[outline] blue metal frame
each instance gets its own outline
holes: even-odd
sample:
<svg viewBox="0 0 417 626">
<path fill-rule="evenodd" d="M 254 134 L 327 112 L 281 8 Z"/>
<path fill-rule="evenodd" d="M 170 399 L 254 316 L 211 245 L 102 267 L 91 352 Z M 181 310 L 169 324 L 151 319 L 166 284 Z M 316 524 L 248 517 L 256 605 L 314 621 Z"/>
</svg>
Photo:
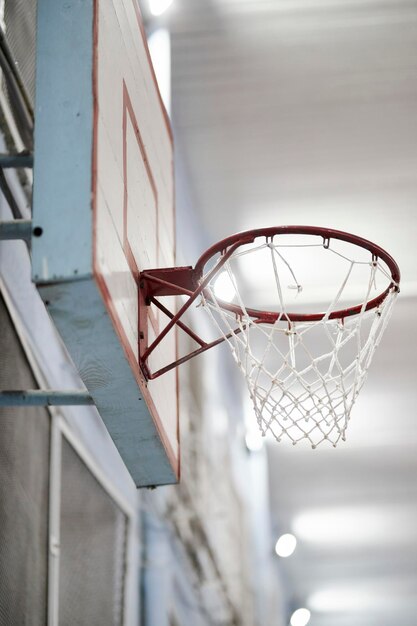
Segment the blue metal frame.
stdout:
<svg viewBox="0 0 417 626">
<path fill-rule="evenodd" d="M 0 168 L 33 168 L 33 156 L 28 153 L 20 153 L 18 154 L 0 154 Z"/>
<path fill-rule="evenodd" d="M 4 221 L 0 221 L 0 240 L 25 240 L 30 241 L 32 234 L 32 220 L 16 219 L 18 220 Z"/>
<path fill-rule="evenodd" d="M 0 407 L 35 406 L 69 406 L 92 405 L 94 404 L 93 400 L 87 392 L 79 391 L 60 391 L 38 390 L 12 390 L 0 391 Z"/>
</svg>

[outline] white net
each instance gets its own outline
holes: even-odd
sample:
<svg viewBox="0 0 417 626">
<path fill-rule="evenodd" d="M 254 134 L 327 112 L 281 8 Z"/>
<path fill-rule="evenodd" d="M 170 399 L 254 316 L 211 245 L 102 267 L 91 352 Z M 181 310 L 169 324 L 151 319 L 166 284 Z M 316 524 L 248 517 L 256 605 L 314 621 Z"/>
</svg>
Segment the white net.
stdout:
<svg viewBox="0 0 417 626">
<path fill-rule="evenodd" d="M 360 247 L 338 241 L 309 244 L 300 236 L 301 243 L 285 245 L 264 237 L 262 241 L 239 247 L 210 281 L 203 292 L 201 303 L 230 347 L 234 358 L 245 377 L 259 427 L 264 436 L 269 432 L 279 441 L 286 437 L 294 444 L 305 439 L 314 448 L 325 440 L 336 446 L 340 439 L 344 440 L 351 411 L 363 383 L 376 348 L 386 327 L 398 291 L 384 262 Z M 268 293 L 267 308 L 277 313 L 274 323 L 266 323 L 262 314 L 250 310 L 246 301 L 251 298 L 262 302 L 264 293 Z M 302 312 L 324 313 L 323 317 L 315 321 L 291 321 Z M 363 302 L 356 315 L 332 317 L 332 313 L 354 305 Z M 386 295 L 378 306 L 367 311 L 367 304 L 384 290 Z M 318 296 L 315 302 L 308 288 L 312 286 Z M 220 254 L 213 262 L 221 264 L 223 258 Z M 333 296 L 325 287 L 333 283 Z"/>
</svg>

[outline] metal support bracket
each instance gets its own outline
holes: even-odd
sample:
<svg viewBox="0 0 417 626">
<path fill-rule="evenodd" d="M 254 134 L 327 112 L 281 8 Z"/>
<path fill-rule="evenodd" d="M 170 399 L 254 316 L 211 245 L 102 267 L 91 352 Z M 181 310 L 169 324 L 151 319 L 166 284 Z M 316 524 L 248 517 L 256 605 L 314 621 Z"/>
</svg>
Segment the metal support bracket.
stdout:
<svg viewBox="0 0 417 626">
<path fill-rule="evenodd" d="M 69 406 L 94 405 L 94 401 L 88 392 L 80 391 L 61 391 L 39 390 L 5 390 L 0 392 L 0 407 L 35 406 Z"/>
<path fill-rule="evenodd" d="M 30 241 L 32 234 L 32 220 L 16 219 L 17 220 L 5 221 L 0 221 L 0 240 L 23 240 Z"/>
<path fill-rule="evenodd" d="M 22 152 L 17 154 L 0 154 L 0 168 L 33 168 L 33 155 L 25 151 Z"/>
<path fill-rule="evenodd" d="M 234 331 L 211 342 L 207 342 L 202 339 L 181 320 L 183 316 L 200 294 L 203 294 L 205 288 L 211 279 L 224 265 L 241 243 L 241 241 L 230 246 L 228 250 L 224 252 L 215 266 L 202 279 L 200 269 L 189 267 L 178 267 L 148 270 L 141 273 L 139 277 L 139 286 L 142 293 L 139 298 L 139 336 L 144 338 L 140 341 L 139 360 L 140 366 L 144 375 L 147 380 L 153 380 L 202 353 L 218 345 L 234 335 L 238 334 L 244 328 L 237 327 Z M 155 372 L 151 372 L 148 363 L 148 358 L 164 338 L 176 325 L 196 341 L 200 347 L 186 355 L 161 368 Z M 169 322 L 150 345 L 147 345 L 147 318 L 142 309 L 153 304 L 169 318 Z M 155 298 L 161 296 L 175 296 L 177 295 L 185 295 L 189 298 L 174 315 Z"/>
</svg>

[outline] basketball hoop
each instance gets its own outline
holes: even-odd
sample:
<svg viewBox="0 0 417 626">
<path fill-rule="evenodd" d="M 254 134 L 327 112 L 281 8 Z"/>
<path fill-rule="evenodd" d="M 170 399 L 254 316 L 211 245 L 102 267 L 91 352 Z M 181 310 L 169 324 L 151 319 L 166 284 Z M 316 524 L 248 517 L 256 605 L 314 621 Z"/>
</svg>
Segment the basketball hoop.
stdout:
<svg viewBox="0 0 417 626">
<path fill-rule="evenodd" d="M 387 252 L 369 241 L 341 231 L 305 226 L 288 226 L 254 230 L 234 235 L 214 245 L 202 255 L 194 268 L 172 268 L 142 272 L 141 279 L 144 305 L 154 304 L 170 318 L 169 323 L 150 346 L 144 346 L 140 353 L 141 367 L 150 380 L 223 341 L 229 345 L 234 359 L 245 379 L 260 430 L 264 436 L 269 432 L 279 441 L 287 437 L 294 445 L 305 438 L 314 448 L 325 440 L 336 446 L 340 439 L 344 440 L 352 408 L 363 384 L 373 356 L 388 322 L 399 289 L 400 273 L 397 264 Z M 198 349 L 154 373 L 149 372 L 147 358 L 175 324 L 201 345 Z M 197 298 L 219 334 L 218 340 L 206 343 L 180 319 Z M 175 315 L 162 306 L 158 296 L 185 294 L 190 298 Z M 268 287 L 270 307 L 253 306 L 253 290 L 258 294 L 260 284 Z M 363 289 L 359 302 L 351 292 L 361 278 Z M 230 292 L 227 298 L 219 287 L 219 279 L 227 284 Z M 307 290 L 309 283 L 314 283 L 314 290 Z M 318 302 L 312 304 L 313 291 Z"/>
</svg>

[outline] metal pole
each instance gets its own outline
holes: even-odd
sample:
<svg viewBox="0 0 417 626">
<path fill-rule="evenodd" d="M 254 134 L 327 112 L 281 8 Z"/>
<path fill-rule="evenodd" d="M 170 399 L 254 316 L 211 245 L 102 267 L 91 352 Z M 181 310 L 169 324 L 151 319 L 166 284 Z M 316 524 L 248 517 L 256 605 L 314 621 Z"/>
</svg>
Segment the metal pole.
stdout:
<svg viewBox="0 0 417 626">
<path fill-rule="evenodd" d="M 95 404 L 92 398 L 87 392 L 81 391 L 61 391 L 39 390 L 5 390 L 0 392 L 0 407 L 33 406 L 62 406 L 91 405 Z"/>
<path fill-rule="evenodd" d="M 0 168 L 33 168 L 33 158 L 32 154 L 0 154 Z"/>
<path fill-rule="evenodd" d="M 10 221 L 0 221 L 0 240 L 16 240 L 21 239 L 25 240 L 30 241 L 32 234 L 32 220 L 17 219 Z"/>
</svg>

